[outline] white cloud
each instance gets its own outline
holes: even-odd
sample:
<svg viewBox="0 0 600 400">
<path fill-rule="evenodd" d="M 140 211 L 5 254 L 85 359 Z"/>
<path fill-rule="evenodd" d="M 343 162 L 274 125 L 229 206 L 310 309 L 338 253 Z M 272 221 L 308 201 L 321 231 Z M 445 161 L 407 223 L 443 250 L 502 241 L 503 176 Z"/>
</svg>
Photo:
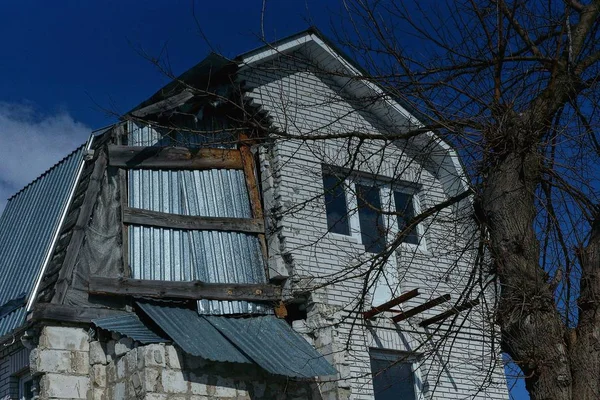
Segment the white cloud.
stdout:
<svg viewBox="0 0 600 400">
<path fill-rule="evenodd" d="M 74 120 L 66 111 L 60 111 L 51 115 L 42 115 L 30 104 L 25 103 L 15 104 L 0 102 L 0 213 L 4 208 L 8 198 L 37 177 L 80 145 L 85 142 L 92 130 L 83 124 Z"/>
</svg>

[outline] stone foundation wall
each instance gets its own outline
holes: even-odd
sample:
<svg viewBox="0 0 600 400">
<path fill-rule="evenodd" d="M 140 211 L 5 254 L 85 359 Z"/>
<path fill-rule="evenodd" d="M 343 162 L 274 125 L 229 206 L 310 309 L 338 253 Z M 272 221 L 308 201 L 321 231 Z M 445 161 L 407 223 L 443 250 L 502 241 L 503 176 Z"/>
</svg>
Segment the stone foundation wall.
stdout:
<svg viewBox="0 0 600 400">
<path fill-rule="evenodd" d="M 128 399 L 164 400 L 253 399 L 310 399 L 319 400 L 331 398 L 325 394 L 327 388 L 315 383 L 291 381 L 284 378 L 279 379 L 265 372 L 256 365 L 212 362 L 185 354 L 170 344 L 155 344 L 143 345 L 123 336 L 101 334 L 99 338 L 90 339 L 87 330 L 80 328 L 46 326 L 42 329 L 38 345 L 31 353 L 31 370 L 39 385 L 39 400 L 62 399 L 117 400 Z"/>
</svg>

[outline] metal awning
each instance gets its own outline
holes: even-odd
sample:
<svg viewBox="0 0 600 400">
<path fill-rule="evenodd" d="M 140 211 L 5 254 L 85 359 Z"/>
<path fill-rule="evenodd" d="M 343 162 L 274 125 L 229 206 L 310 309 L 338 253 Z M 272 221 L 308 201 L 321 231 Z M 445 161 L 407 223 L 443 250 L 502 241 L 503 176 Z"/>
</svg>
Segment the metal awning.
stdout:
<svg viewBox="0 0 600 400">
<path fill-rule="evenodd" d="M 199 315 L 193 310 L 170 304 L 145 302 L 138 302 L 139 307 L 180 347 L 189 354 L 215 361 L 246 363 L 254 363 L 273 374 L 297 378 L 312 378 L 319 376 L 336 374 L 337 372 L 327 360 L 285 322 L 271 315 L 240 318 L 221 316 L 207 316 Z"/>
<path fill-rule="evenodd" d="M 165 342 L 169 340 L 156 333 L 148 327 L 140 320 L 136 314 L 132 313 L 129 313 L 124 315 L 120 315 L 97 319 L 91 321 L 99 328 L 112 331 L 131 338 L 144 344 Z"/>
</svg>

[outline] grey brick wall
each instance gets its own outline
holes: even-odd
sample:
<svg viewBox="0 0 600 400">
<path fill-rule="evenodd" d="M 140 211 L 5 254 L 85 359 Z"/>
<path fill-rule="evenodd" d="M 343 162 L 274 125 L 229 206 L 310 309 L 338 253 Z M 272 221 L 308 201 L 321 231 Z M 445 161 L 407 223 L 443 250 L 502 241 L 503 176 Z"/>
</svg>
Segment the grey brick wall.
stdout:
<svg viewBox="0 0 600 400">
<path fill-rule="evenodd" d="M 403 351 L 414 351 L 422 355 L 419 367 L 425 398 L 436 399 L 506 399 L 508 394 L 493 327 L 488 321 L 491 310 L 481 306 L 459 316 L 453 325 L 460 328 L 459 332 L 449 332 L 449 323 L 427 333 L 417 325 L 421 319 L 444 311 L 450 304 L 433 309 L 398 325 L 391 323 L 387 313 L 366 326 L 359 314 L 358 302 L 364 281 L 358 277 L 345 279 L 313 291 L 306 325 L 317 347 L 333 362 L 340 372 L 339 379 L 323 387 L 339 393 L 349 390 L 353 399 L 373 398 L 368 349 L 374 347 Z M 290 289 L 314 288 L 358 269 L 350 267 L 364 256 L 364 247 L 351 237 L 328 234 L 322 183 L 322 164 L 346 167 L 358 144 L 344 139 L 320 141 L 281 139 L 262 152 L 261 171 L 269 224 L 277 239 L 271 246 L 292 273 Z M 352 106 L 341 88 L 329 77 L 310 72 L 310 66 L 298 59 L 272 62 L 267 66 L 247 70 L 244 77 L 253 100 L 264 107 L 281 130 L 291 134 L 341 133 L 351 131 L 386 132 L 370 113 Z M 468 213 L 468 202 L 445 210 L 423 224 L 427 247 L 418 249 L 404 244 L 386 263 L 384 270 L 389 279 L 397 279 L 396 294 L 418 287 L 423 293 L 419 298 L 407 303 L 407 308 L 441 294 L 451 294 L 454 300 L 459 299 L 470 278 L 474 253 L 471 242 L 473 229 L 462 216 Z M 429 154 L 417 152 L 407 144 L 384 145 L 379 141 L 364 141 L 354 168 L 365 173 L 419 184 L 418 196 L 423 210 L 448 198 L 443 180 L 451 179 L 432 166 Z M 493 307 L 493 293 L 488 293 L 489 307 Z M 430 334 L 432 341 L 424 340 Z"/>
</svg>

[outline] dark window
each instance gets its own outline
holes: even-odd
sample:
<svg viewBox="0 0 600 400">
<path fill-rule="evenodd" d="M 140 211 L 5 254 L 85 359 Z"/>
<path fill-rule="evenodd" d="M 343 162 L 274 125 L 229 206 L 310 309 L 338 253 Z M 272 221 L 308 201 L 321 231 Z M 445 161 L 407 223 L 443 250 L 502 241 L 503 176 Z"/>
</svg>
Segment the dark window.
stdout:
<svg viewBox="0 0 600 400">
<path fill-rule="evenodd" d="M 346 235 L 350 235 L 350 227 L 348 215 L 348 211 L 343 181 L 338 177 L 334 175 L 324 173 L 323 178 L 328 228 L 330 232 Z"/>
<path fill-rule="evenodd" d="M 386 232 L 381 211 L 381 202 L 380 191 L 379 187 L 356 184 L 356 190 L 358 211 L 362 242 L 366 251 L 376 253 L 383 251 L 385 248 L 386 236 Z"/>
<path fill-rule="evenodd" d="M 408 361 L 405 354 L 394 353 L 375 350 L 371 350 L 371 369 L 373 377 L 373 384 L 375 400 L 415 400 L 416 398 L 414 374 L 412 370 L 412 362 Z"/>
<path fill-rule="evenodd" d="M 405 228 L 410 220 L 415 217 L 414 202 L 413 195 L 401 192 L 394 191 L 394 199 L 396 207 L 396 211 L 398 214 L 398 230 L 401 231 Z M 414 226 L 405 238 L 403 242 L 414 244 L 419 244 L 419 239 L 416 225 Z"/>
</svg>

